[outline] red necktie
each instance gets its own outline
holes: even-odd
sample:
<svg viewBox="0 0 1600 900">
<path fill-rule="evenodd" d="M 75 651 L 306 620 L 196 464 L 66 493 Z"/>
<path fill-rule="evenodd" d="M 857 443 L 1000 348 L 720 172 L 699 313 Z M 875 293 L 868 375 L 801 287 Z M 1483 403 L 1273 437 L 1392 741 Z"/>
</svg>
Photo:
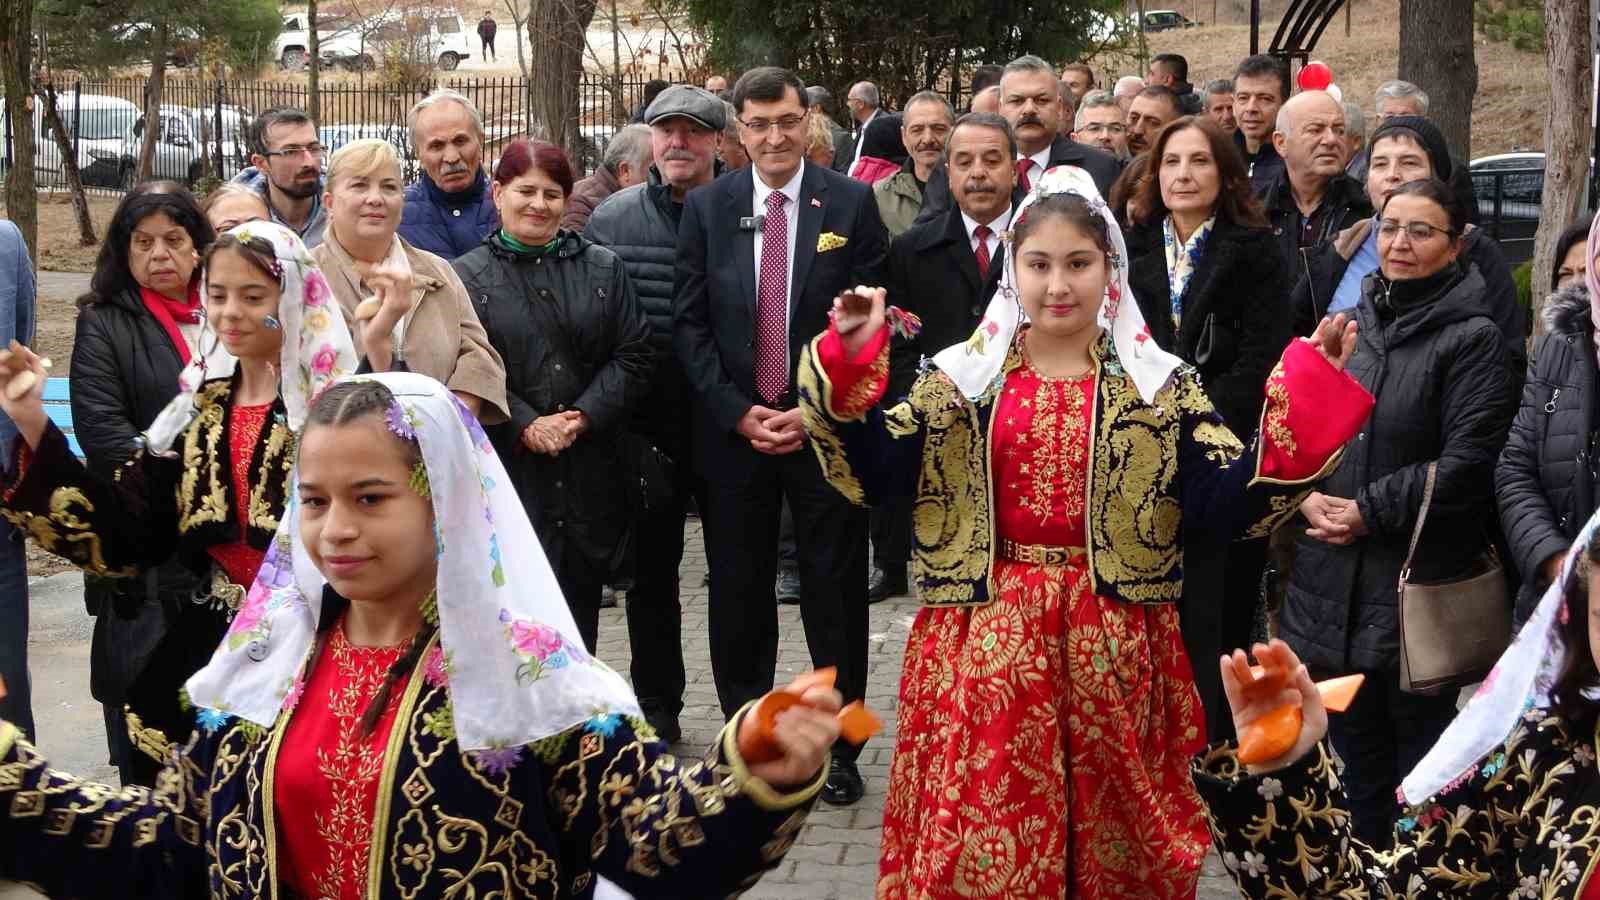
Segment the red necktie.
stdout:
<svg viewBox="0 0 1600 900">
<path fill-rule="evenodd" d="M 975 249 L 976 259 L 981 281 L 986 281 L 991 260 L 990 254 L 987 244 L 987 239 L 993 232 L 985 225 L 978 225 L 974 231 L 974 236 L 977 241 Z"/>
<path fill-rule="evenodd" d="M 768 194 L 762 233 L 761 267 L 759 277 L 754 367 L 756 392 L 769 404 L 776 404 L 786 391 L 788 378 L 787 341 L 788 240 L 785 204 L 787 198 L 780 190 Z"/>
<path fill-rule="evenodd" d="M 1023 158 L 1017 162 L 1016 166 L 1018 175 L 1019 182 L 1024 192 L 1031 191 L 1031 179 L 1028 173 L 1037 165 L 1032 158 Z"/>
</svg>

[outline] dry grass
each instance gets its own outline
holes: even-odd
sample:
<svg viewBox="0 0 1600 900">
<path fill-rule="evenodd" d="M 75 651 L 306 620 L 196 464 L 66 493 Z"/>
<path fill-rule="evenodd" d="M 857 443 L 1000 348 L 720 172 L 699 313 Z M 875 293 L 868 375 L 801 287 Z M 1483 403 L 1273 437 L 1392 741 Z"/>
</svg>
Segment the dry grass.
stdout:
<svg viewBox="0 0 1600 900">
<path fill-rule="evenodd" d="M 1550 100 L 1543 54 L 1518 51 L 1508 45 L 1488 42 L 1480 36 L 1476 48 L 1479 82 L 1473 112 L 1473 145 L 1468 158 L 1513 150 L 1542 148 L 1544 122 Z M 1347 99 L 1361 104 L 1371 116 L 1374 92 L 1380 83 L 1396 77 L 1399 45 L 1398 0 L 1361 0 L 1355 8 L 1351 38 L 1344 37 L 1343 14 L 1338 14 L 1321 39 L 1313 56 L 1328 64 Z M 1179 31 L 1160 32 L 1148 36 L 1150 53 L 1179 52 L 1190 60 L 1190 81 L 1199 85 L 1210 79 L 1230 76 L 1234 64 L 1249 51 L 1249 26 L 1226 24 Z M 1269 44 L 1277 18 L 1270 18 L 1263 28 L 1262 45 Z M 1199 2 L 1200 19 L 1210 21 L 1210 2 Z M 1191 4 L 1185 1 L 1173 5 L 1187 14 Z M 1225 3 L 1223 20 L 1230 20 Z"/>
</svg>

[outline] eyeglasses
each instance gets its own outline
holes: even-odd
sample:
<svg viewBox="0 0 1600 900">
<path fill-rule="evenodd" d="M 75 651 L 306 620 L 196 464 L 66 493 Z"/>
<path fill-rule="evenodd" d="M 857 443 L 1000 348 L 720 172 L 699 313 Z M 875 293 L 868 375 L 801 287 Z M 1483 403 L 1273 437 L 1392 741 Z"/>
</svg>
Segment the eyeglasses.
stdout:
<svg viewBox="0 0 1600 900">
<path fill-rule="evenodd" d="M 757 136 L 762 136 L 775 127 L 782 132 L 793 132 L 800 128 L 807 120 L 805 116 L 797 115 L 791 115 L 774 120 L 760 119 L 748 120 L 738 119 L 740 123 L 753 134 Z"/>
<path fill-rule="evenodd" d="M 298 157 L 304 155 L 315 157 L 322 157 L 326 152 L 326 148 L 320 144 L 313 144 L 308 146 L 288 145 L 275 150 L 269 150 L 264 154 L 268 157 Z"/>
<path fill-rule="evenodd" d="M 1418 222 L 1402 223 L 1391 220 L 1384 219 L 1379 221 L 1378 230 L 1379 236 L 1391 240 L 1396 237 L 1403 228 L 1411 242 L 1418 242 L 1428 241 L 1436 232 L 1452 237 L 1458 233 L 1451 229 L 1441 228 L 1425 222 Z"/>
<path fill-rule="evenodd" d="M 1105 133 L 1111 135 L 1116 135 L 1123 134 L 1127 131 L 1125 125 L 1118 123 L 1092 123 L 1085 126 L 1083 132 L 1090 135 Z"/>
</svg>

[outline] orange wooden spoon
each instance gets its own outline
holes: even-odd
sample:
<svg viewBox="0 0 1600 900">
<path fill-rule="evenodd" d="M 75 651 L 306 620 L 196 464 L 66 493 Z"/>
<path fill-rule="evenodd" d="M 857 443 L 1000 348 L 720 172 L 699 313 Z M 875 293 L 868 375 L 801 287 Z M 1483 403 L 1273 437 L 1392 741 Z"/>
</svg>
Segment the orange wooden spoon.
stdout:
<svg viewBox="0 0 1600 900">
<path fill-rule="evenodd" d="M 787 688 L 769 693 L 758 702 L 749 714 L 750 727 L 742 728 L 738 740 L 739 752 L 747 764 L 758 764 L 772 761 L 782 757 L 782 750 L 776 741 L 774 733 L 778 714 L 794 706 L 805 704 L 802 695 L 814 686 L 833 688 L 836 677 L 836 668 L 827 667 L 799 677 Z M 860 745 L 883 729 L 881 720 L 859 701 L 854 701 L 838 713 L 842 736 L 852 744 Z"/>
<path fill-rule="evenodd" d="M 1247 765 L 1263 763 L 1277 758 L 1290 751 L 1298 739 L 1303 722 L 1301 707 L 1292 705 L 1284 705 L 1258 718 L 1238 731 L 1239 750 L 1237 756 L 1240 762 Z M 1316 686 L 1325 708 L 1331 712 L 1342 712 L 1347 709 L 1366 677 L 1359 673 L 1318 682 Z M 1250 671 L 1258 678 L 1266 676 L 1265 667 L 1253 666 Z"/>
</svg>

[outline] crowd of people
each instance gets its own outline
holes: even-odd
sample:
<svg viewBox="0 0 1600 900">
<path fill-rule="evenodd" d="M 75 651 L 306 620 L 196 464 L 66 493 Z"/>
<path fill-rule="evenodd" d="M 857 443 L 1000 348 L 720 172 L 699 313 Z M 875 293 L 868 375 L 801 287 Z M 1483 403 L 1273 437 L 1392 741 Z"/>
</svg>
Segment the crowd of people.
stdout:
<svg viewBox="0 0 1600 900">
<path fill-rule="evenodd" d="M 0 546 L 0 872 L 67 896 L 249 894 L 269 883 L 299 897 L 442 895 L 498 866 L 508 892 L 588 897 L 604 879 L 640 896 L 726 895 L 780 862 L 815 799 L 849 807 L 867 788 L 833 713 L 867 693 L 869 604 L 910 592 L 921 604 L 904 653 L 877 897 L 1191 896 L 1212 843 L 1246 895 L 1427 894 L 1457 875 L 1486 896 L 1576 894 L 1600 836 L 1585 813 L 1600 676 L 1587 647 L 1596 473 L 1600 226 L 1574 222 L 1556 246 L 1545 334 L 1536 346 L 1500 245 L 1479 228 L 1466 165 L 1430 120 L 1423 87 L 1388 81 L 1368 109 L 1319 89 L 1294 92 L 1283 60 L 1251 55 L 1196 87 L 1184 56 L 1164 54 L 1104 89 L 1094 68 L 1025 56 L 975 72 L 967 111 L 929 90 L 890 105 L 870 80 L 851 85 L 840 117 L 832 94 L 774 66 L 694 85 L 655 83 L 587 178 L 557 145 L 521 137 L 489 151 L 481 115 L 465 95 L 435 90 L 409 113 L 417 180 L 390 142 L 358 139 L 328 154 L 303 110 L 269 109 L 252 124 L 252 169 L 200 199 L 170 181 L 139 184 L 117 207 L 79 313 L 70 374 L 81 461 L 42 411 L 43 363 L 25 348 L 0 361 L 0 514 L 28 539 L 80 566 L 95 627 L 91 667 L 121 794 L 52 773 L 34 747 L 26 663 L 26 578 L 18 543 Z M 1397 584 L 1448 582 L 1503 557 L 1508 618 L 1524 632 L 1464 713 L 1453 691 L 1407 689 Z M 710 664 L 726 729 L 703 761 L 676 760 L 686 686 L 679 572 L 688 516 L 699 516 L 707 550 Z M 777 720 L 775 757 L 745 758 L 777 666 L 780 603 L 797 603 L 812 663 L 836 674 Z M 0 228 L 0 338 L 30 341 L 34 282 L 18 232 Z M 1303 710 L 1299 740 L 1278 759 L 1240 764 L 1234 734 L 1285 704 Z M 597 657 L 602 604 L 624 585 L 632 687 Z M 1366 682 L 1347 711 L 1327 717 L 1311 680 L 1356 674 Z"/>
</svg>

